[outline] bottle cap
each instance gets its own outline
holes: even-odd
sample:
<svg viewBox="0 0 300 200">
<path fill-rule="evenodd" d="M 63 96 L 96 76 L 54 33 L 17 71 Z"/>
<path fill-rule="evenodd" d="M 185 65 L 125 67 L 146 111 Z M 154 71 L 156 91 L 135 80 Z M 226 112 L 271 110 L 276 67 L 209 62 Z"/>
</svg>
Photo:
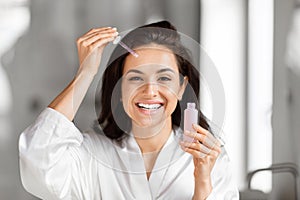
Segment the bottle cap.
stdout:
<svg viewBox="0 0 300 200">
<path fill-rule="evenodd" d="M 195 103 L 187 103 L 187 108 L 190 109 L 195 109 Z"/>
</svg>

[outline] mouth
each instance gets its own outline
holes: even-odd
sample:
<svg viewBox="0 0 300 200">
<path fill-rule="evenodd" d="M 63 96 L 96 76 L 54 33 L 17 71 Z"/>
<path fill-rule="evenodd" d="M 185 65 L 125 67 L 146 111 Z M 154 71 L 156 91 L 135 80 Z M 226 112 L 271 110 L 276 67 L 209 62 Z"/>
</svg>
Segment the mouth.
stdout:
<svg viewBox="0 0 300 200">
<path fill-rule="evenodd" d="M 150 111 L 152 110 L 154 110 L 152 111 L 157 110 L 163 106 L 163 104 L 161 103 L 136 103 L 136 105 L 138 108 Z"/>
</svg>

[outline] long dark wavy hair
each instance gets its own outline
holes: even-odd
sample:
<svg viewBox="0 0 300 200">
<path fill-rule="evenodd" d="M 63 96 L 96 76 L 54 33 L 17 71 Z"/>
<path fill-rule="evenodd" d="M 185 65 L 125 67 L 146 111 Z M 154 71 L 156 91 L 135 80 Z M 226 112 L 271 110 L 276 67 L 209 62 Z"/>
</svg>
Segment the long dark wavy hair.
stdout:
<svg viewBox="0 0 300 200">
<path fill-rule="evenodd" d="M 191 63 L 191 58 L 187 49 L 182 45 L 177 29 L 172 24 L 167 21 L 162 21 L 153 23 L 139 27 L 129 32 L 122 40 L 122 41 L 132 49 L 152 44 L 156 44 L 164 46 L 173 52 L 175 56 L 179 70 L 179 72 L 182 76 L 181 81 L 183 80 L 182 77 L 188 77 L 189 84 L 186 88 L 181 100 L 177 102 L 177 106 L 171 116 L 172 120 L 172 125 L 178 127 L 182 127 L 182 122 L 183 110 L 180 105 L 186 105 L 187 102 L 195 102 L 199 111 L 199 93 L 200 77 L 199 72 Z M 122 77 L 125 60 L 129 53 L 119 45 L 116 46 L 108 62 L 107 67 L 103 74 L 102 86 L 100 94 L 101 110 L 98 118 L 98 122 L 106 136 L 112 139 L 121 140 L 123 137 L 125 132 L 129 132 L 131 129 L 131 120 L 124 110 L 122 102 L 120 102 L 121 94 L 120 84 L 117 84 Z M 204 128 L 208 130 L 210 129 L 208 122 L 200 110 L 199 113 L 199 124 Z M 123 120 L 117 122 L 114 116 L 118 116 L 118 118 Z M 122 128 L 118 127 L 122 122 Z M 116 94 L 112 98 L 112 93 Z"/>
</svg>

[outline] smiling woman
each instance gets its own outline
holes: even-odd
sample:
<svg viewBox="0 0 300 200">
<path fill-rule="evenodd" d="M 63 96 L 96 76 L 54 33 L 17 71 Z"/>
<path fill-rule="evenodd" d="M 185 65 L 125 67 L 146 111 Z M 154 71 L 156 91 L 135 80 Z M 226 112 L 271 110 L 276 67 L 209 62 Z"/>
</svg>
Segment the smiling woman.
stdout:
<svg viewBox="0 0 300 200">
<path fill-rule="evenodd" d="M 225 150 L 211 132 L 207 121 L 199 110 L 199 124 L 194 124 L 192 132 L 182 132 L 182 112 L 181 105 L 191 101 L 198 102 L 199 96 L 199 72 L 193 66 L 187 50 L 181 43 L 179 35 L 174 26 L 165 20 L 134 29 L 123 38 L 122 43 L 127 45 L 139 56 L 134 56 L 118 45 L 111 56 L 103 76 L 102 88 L 99 96 L 102 106 L 97 123 L 101 127 L 99 131 L 82 134 L 75 126 L 72 121 L 92 80 L 97 72 L 104 47 L 115 39 L 118 34 L 115 28 L 106 27 L 92 30 L 77 40 L 80 65 L 78 74 L 65 90 L 43 111 L 35 122 L 23 132 L 20 138 L 20 164 L 22 181 L 25 189 L 43 199 L 199 199 L 238 199 L 238 193 L 230 172 L 229 160 Z M 194 138 L 193 142 L 181 141 L 183 134 Z"/>
<path fill-rule="evenodd" d="M 168 120 L 171 120 L 171 115 L 175 109 L 177 104 L 177 97 L 182 95 L 178 92 L 180 92 L 184 90 L 183 85 L 181 91 L 180 91 L 179 76 L 178 71 L 176 65 L 175 65 L 177 73 L 173 71 L 171 67 L 165 68 L 161 68 L 165 66 L 151 65 L 135 66 L 134 62 L 126 62 L 125 64 L 124 71 L 126 74 L 123 79 L 122 84 L 122 94 L 123 106 L 125 110 L 128 115 L 133 121 L 133 125 L 136 126 L 147 127 L 147 124 L 143 124 L 142 118 L 144 117 L 152 119 L 157 119 L 158 121 L 162 121 L 166 120 L 166 116 L 168 116 Z M 165 114 L 164 118 L 158 117 L 158 111 L 161 115 Z M 143 52 L 139 53 L 141 60 L 144 53 Z M 153 56 L 150 52 L 145 52 L 148 55 Z M 131 68 L 137 68 L 140 70 L 134 70 Z M 149 124 L 148 127 L 151 126 L 155 124 Z M 135 118 L 135 113 L 138 115 Z"/>
<path fill-rule="evenodd" d="M 179 80 L 179 74 L 176 60 L 173 54 L 167 51 L 160 51 L 151 48 L 149 49 L 138 49 L 139 58 L 133 60 L 130 55 L 126 60 L 123 71 L 124 76 L 122 86 L 123 84 L 122 91 L 123 106 L 126 112 L 133 121 L 134 128 L 136 125 L 144 127 L 142 117 L 150 118 L 151 122 L 154 118 L 160 122 L 167 120 L 171 123 L 171 115 L 176 107 L 178 97 L 182 96 L 187 81 L 185 77 L 185 83 L 180 85 Z M 141 64 L 151 62 L 149 58 L 153 59 L 152 62 L 157 62 L 152 64 Z M 141 116 L 136 118 L 134 113 Z M 161 117 L 157 116 L 159 111 Z M 150 126 L 155 124 L 151 124 Z"/>
</svg>

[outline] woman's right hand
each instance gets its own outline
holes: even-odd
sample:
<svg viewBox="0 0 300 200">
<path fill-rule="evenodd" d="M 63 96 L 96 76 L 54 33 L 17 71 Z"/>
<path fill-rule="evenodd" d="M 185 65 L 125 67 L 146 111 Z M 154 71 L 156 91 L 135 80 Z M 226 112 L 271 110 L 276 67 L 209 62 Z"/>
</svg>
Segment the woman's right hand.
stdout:
<svg viewBox="0 0 300 200">
<path fill-rule="evenodd" d="M 96 75 L 97 72 L 100 64 L 101 58 L 104 48 L 107 44 L 115 39 L 118 34 L 117 29 L 115 28 L 108 27 L 105 27 L 101 28 L 93 29 L 88 32 L 79 38 L 77 40 L 77 45 L 79 61 L 80 65 L 78 73 L 80 72 L 84 72 L 88 73 L 92 75 Z"/>
</svg>

